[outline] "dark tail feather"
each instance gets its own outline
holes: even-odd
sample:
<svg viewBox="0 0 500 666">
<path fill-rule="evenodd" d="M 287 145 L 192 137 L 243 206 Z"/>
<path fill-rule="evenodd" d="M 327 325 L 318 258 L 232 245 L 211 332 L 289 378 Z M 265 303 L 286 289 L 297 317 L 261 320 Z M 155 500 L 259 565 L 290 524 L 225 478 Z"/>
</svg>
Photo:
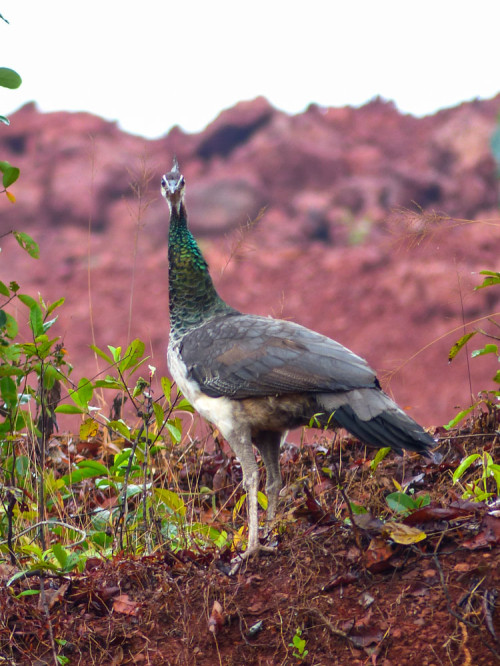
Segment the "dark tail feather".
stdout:
<svg viewBox="0 0 500 666">
<path fill-rule="evenodd" d="M 435 440 L 423 428 L 400 409 L 383 411 L 369 420 L 363 420 L 358 417 L 350 405 L 343 405 L 335 410 L 333 419 L 341 426 L 365 443 L 380 448 L 388 446 L 401 455 L 403 449 L 417 452 L 422 455 L 429 456 L 429 450 L 436 445 Z"/>
</svg>

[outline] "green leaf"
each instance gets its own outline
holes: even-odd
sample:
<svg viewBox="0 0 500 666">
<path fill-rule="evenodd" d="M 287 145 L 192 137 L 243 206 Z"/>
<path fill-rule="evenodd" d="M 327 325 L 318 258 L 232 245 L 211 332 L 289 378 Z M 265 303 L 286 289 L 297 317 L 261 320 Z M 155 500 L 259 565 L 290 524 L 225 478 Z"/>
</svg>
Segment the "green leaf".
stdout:
<svg viewBox="0 0 500 666">
<path fill-rule="evenodd" d="M 20 75 L 15 71 L 9 68 L 4 67 L 0 67 L 0 86 L 10 89 L 16 89 L 22 84 L 22 79 Z"/>
<path fill-rule="evenodd" d="M 0 378 L 0 394 L 2 397 L 2 401 L 9 407 L 14 407 L 18 404 L 17 388 L 15 383 L 10 376 L 4 376 Z"/>
<path fill-rule="evenodd" d="M 171 422 L 167 420 L 166 427 L 170 435 L 173 442 L 174 443 L 178 443 L 181 441 L 182 435 L 180 429 Z"/>
<path fill-rule="evenodd" d="M 44 333 L 43 324 L 43 317 L 42 312 L 40 306 L 35 302 L 30 309 L 30 326 L 34 336 L 36 338 Z"/>
<path fill-rule="evenodd" d="M 54 555 L 60 564 L 61 568 L 65 567 L 68 557 L 68 551 L 59 543 L 57 542 L 52 544 L 52 551 Z"/>
<path fill-rule="evenodd" d="M 113 365 L 115 362 L 113 358 L 107 354 L 105 352 L 95 345 L 90 345 L 90 348 L 100 357 L 104 360 L 110 365 Z"/>
<path fill-rule="evenodd" d="M 5 189 L 14 183 L 19 177 L 20 173 L 20 169 L 16 167 L 11 166 L 9 169 L 3 172 L 2 182 Z"/>
<path fill-rule="evenodd" d="M 480 275 L 485 275 L 487 276 L 484 280 L 482 284 L 475 287 L 474 290 L 478 290 L 484 288 L 489 287 L 496 284 L 500 284 L 500 273 L 492 271 L 480 271 Z"/>
<path fill-rule="evenodd" d="M 494 344 L 486 344 L 484 348 L 472 351 L 471 356 L 473 358 L 484 355 L 492 353 L 498 356 L 499 352 L 498 351 L 498 346 Z"/>
<path fill-rule="evenodd" d="M 449 423 L 444 425 L 445 430 L 449 430 L 454 427 L 462 420 L 472 411 L 473 411 L 476 405 L 473 405 L 458 413 Z"/>
<path fill-rule="evenodd" d="M 476 330 L 472 332 L 468 333 L 463 336 L 454 344 L 450 350 L 448 360 L 450 362 L 455 358 L 458 353 L 477 332 Z"/>
<path fill-rule="evenodd" d="M 0 329 L 4 328 L 6 325 L 8 320 L 7 319 L 7 313 L 3 310 L 0 309 Z"/>
<path fill-rule="evenodd" d="M 7 318 L 7 322 L 5 326 L 5 333 L 10 339 L 14 339 L 18 333 L 18 325 L 16 320 L 8 313 L 6 313 Z"/>
<path fill-rule="evenodd" d="M 54 411 L 57 413 L 66 414 L 81 414 L 85 413 L 85 410 L 80 408 L 75 405 L 69 404 L 61 404 L 56 407 Z"/>
<path fill-rule="evenodd" d="M 123 357 L 123 360 L 119 364 L 119 368 L 122 373 L 136 364 L 142 357 L 144 353 L 145 349 L 145 344 L 139 339 L 135 339 L 128 347 Z"/>
<path fill-rule="evenodd" d="M 0 115 L 0 123 L 2 123 L 6 125 L 10 125 L 10 122 L 8 118 L 2 115 Z"/>
<path fill-rule="evenodd" d="M 125 439 L 132 440 L 131 432 L 129 428 L 123 420 L 114 420 L 107 423 L 108 427 L 122 435 Z"/>
<path fill-rule="evenodd" d="M 104 380 L 97 380 L 94 384 L 94 388 L 103 388 L 114 389 L 123 391 L 125 388 L 124 384 L 120 381 L 108 375 Z"/>
<path fill-rule="evenodd" d="M 377 468 L 381 461 L 385 459 L 386 456 L 390 453 L 391 449 L 390 447 L 384 447 L 380 449 L 379 449 L 376 454 L 373 461 L 371 462 L 370 466 L 371 472 L 375 472 Z"/>
<path fill-rule="evenodd" d="M 368 513 L 368 511 L 364 506 L 357 504 L 353 502 L 349 502 L 352 511 L 354 515 L 360 515 Z"/>
<path fill-rule="evenodd" d="M 14 231 L 13 234 L 16 239 L 21 247 L 26 250 L 31 257 L 38 259 L 39 257 L 39 246 L 27 233 Z"/>
<path fill-rule="evenodd" d="M 472 454 L 463 460 L 457 468 L 453 474 L 452 478 L 454 484 L 458 481 L 464 473 L 477 459 L 481 458 L 481 454 Z"/>
<path fill-rule="evenodd" d="M 398 513 L 402 513 L 412 509 L 416 508 L 417 505 L 412 497 L 404 493 L 400 492 L 395 492 L 390 494 L 385 498 L 387 503 L 392 510 Z"/>
<path fill-rule="evenodd" d="M 91 460 L 82 460 L 77 465 L 79 469 L 89 469 L 94 471 L 96 475 L 102 475 L 106 476 L 109 475 L 109 471 L 107 467 L 101 463 L 97 461 Z"/>
<path fill-rule="evenodd" d="M 154 402 L 156 403 L 153 403 L 153 409 L 155 416 L 156 423 L 159 430 L 162 427 L 164 418 L 164 412 L 162 406 L 158 403 Z"/>
<path fill-rule="evenodd" d="M 50 314 L 58 307 L 65 303 L 65 298 L 63 297 L 48 306 L 46 316 L 50 316 Z M 51 321 L 55 321 L 55 318 L 54 320 Z"/>
<path fill-rule="evenodd" d="M 8 287 L 1 281 L 0 282 L 0 294 L 2 294 L 4 296 L 9 297 L 10 295 L 10 291 Z"/>
<path fill-rule="evenodd" d="M 172 511 L 180 516 L 185 516 L 186 512 L 186 507 L 182 499 L 175 493 L 171 491 L 164 488 L 154 488 L 154 493 L 157 498 L 172 510 Z"/>
<path fill-rule="evenodd" d="M 172 382 L 166 377 L 161 377 L 161 385 L 164 395 L 167 400 L 168 404 L 171 405 L 171 396 Z"/>
<path fill-rule="evenodd" d="M 121 355 L 121 346 L 119 347 L 113 347 L 112 345 L 108 345 L 108 348 L 111 352 L 113 356 L 113 363 L 116 363 L 120 361 Z"/>
<path fill-rule="evenodd" d="M 37 301 L 32 297 L 26 294 L 19 294 L 18 297 L 21 302 L 29 308 L 31 309 L 31 307 L 38 305 Z"/>
<path fill-rule="evenodd" d="M 113 536 L 109 535 L 105 532 L 95 532 L 90 536 L 90 540 L 101 548 L 105 548 L 111 546 L 113 542 Z"/>
<path fill-rule="evenodd" d="M 193 412 L 195 411 L 193 407 L 189 402 L 189 401 L 184 398 L 180 400 L 176 407 L 177 410 L 184 411 L 191 413 L 195 413 Z"/>
<path fill-rule="evenodd" d="M 81 408 L 85 411 L 88 409 L 88 402 L 92 399 L 93 391 L 93 387 L 90 381 L 86 378 L 82 377 L 78 383 L 78 386 L 76 390 L 70 390 L 69 395 L 74 402 Z"/>
</svg>

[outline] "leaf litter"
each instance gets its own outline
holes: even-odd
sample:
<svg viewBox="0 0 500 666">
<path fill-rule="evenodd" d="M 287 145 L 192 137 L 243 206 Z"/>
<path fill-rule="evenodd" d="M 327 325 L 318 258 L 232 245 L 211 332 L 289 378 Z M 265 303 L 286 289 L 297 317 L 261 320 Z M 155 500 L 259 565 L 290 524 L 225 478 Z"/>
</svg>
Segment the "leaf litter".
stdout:
<svg viewBox="0 0 500 666">
<path fill-rule="evenodd" d="M 83 571 L 58 576 L 40 571 L 6 584 L 16 574 L 16 566 L 0 564 L 0 655 L 11 664 L 53 663 L 49 632 L 69 664 L 262 664 L 372 664 L 384 666 L 419 663 L 423 666 L 463 663 L 487 665 L 500 662 L 500 517 L 494 503 L 465 501 L 450 476 L 465 454 L 487 449 L 494 460 L 500 459 L 498 424 L 491 433 L 468 438 L 466 428 L 442 433 L 439 464 L 414 456 L 390 456 L 379 462 L 374 474 L 370 468 L 374 454 L 347 437 L 301 447 L 287 446 L 282 454 L 283 489 L 278 526 L 271 537 L 277 552 L 247 561 L 233 578 L 225 573 L 234 551 L 227 546 L 220 550 L 209 543 L 173 550 L 166 543 L 150 555 L 88 558 Z M 242 494 L 240 465 L 228 451 L 218 445 L 210 452 L 192 447 L 177 468 L 179 482 L 187 494 L 200 487 L 216 492 L 218 511 L 209 495 L 191 510 L 195 518 L 236 535 L 235 508 Z M 414 500 L 428 496 L 427 505 L 395 513 L 385 499 L 394 487 L 392 479 Z M 83 478 L 81 498 L 91 506 L 112 505 L 112 497 Z M 41 576 L 48 594 L 48 619 L 39 595 Z M 290 646 L 298 634 L 306 649 L 302 658 Z M 92 447 L 98 461 L 102 451 Z M 338 477 L 328 472 L 338 466 Z M 61 443 L 61 461 L 67 455 Z M 238 544 L 245 541 L 241 529 Z"/>
</svg>

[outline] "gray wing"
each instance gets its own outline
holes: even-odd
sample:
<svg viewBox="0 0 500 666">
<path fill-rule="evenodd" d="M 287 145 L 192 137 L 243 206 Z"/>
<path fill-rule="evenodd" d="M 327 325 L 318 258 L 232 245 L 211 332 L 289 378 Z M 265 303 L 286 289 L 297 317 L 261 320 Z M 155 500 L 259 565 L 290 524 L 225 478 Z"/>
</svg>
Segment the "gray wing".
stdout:
<svg viewBox="0 0 500 666">
<path fill-rule="evenodd" d="M 186 365 L 189 378 L 196 381 L 204 393 L 212 397 L 228 396 L 238 399 L 303 392 L 316 393 L 341 391 L 379 386 L 374 372 L 364 360 L 337 342 L 294 323 L 252 315 L 237 314 L 213 319 L 202 326 L 187 333 L 182 339 L 179 350 L 183 361 Z"/>
</svg>

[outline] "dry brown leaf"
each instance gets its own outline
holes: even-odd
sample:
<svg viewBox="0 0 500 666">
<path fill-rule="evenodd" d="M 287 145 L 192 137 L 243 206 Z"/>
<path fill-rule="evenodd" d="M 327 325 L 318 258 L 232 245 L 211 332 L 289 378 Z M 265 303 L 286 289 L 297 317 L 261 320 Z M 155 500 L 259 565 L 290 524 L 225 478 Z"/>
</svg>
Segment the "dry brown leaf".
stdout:
<svg viewBox="0 0 500 666">
<path fill-rule="evenodd" d="M 122 594 L 115 599 L 113 603 L 113 609 L 114 611 L 122 614 L 136 616 L 139 611 L 139 607 L 137 603 L 132 601 L 127 594 Z"/>
<path fill-rule="evenodd" d="M 208 621 L 208 630 L 215 636 L 223 625 L 224 621 L 223 614 L 222 616 L 223 610 L 221 605 L 218 601 L 214 601 L 212 608 L 211 614 Z"/>
</svg>

